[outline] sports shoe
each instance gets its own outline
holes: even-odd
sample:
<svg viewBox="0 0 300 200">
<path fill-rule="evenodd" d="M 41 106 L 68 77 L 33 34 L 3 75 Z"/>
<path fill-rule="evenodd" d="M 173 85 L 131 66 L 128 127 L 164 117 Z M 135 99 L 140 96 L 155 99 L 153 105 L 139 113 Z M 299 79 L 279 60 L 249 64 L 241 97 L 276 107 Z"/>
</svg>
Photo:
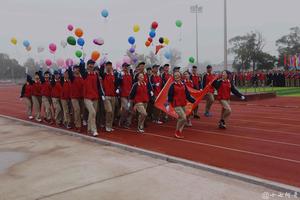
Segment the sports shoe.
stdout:
<svg viewBox="0 0 300 200">
<path fill-rule="evenodd" d="M 205 112 L 204 115 L 206 117 L 211 117 L 213 115 L 209 112 Z"/>
<path fill-rule="evenodd" d="M 191 120 L 188 120 L 188 122 L 186 124 L 187 127 L 192 127 L 192 123 Z"/>
<path fill-rule="evenodd" d="M 83 126 L 87 126 L 87 121 L 85 120 L 82 121 Z"/>
<path fill-rule="evenodd" d="M 184 138 L 183 134 L 179 131 L 177 129 L 175 132 L 175 138 L 182 139 Z"/>
<path fill-rule="evenodd" d="M 94 131 L 92 135 L 95 137 L 97 137 L 99 135 L 97 131 Z"/>
<path fill-rule="evenodd" d="M 138 128 L 137 132 L 141 134 L 143 134 L 145 131 L 142 129 Z"/>
<path fill-rule="evenodd" d="M 155 123 L 161 125 L 159 124 L 163 124 L 163 122 L 159 120 L 156 120 Z"/>
<path fill-rule="evenodd" d="M 224 120 L 220 120 L 219 123 L 219 128 L 222 129 L 226 129 L 226 125 Z"/>
<path fill-rule="evenodd" d="M 35 117 L 32 116 L 27 117 L 31 120 Z"/>
<path fill-rule="evenodd" d="M 107 128 L 105 129 L 107 133 L 108 132 L 109 133 L 114 131 L 114 129 L 110 128 Z"/>
<path fill-rule="evenodd" d="M 35 120 L 38 122 L 42 122 L 42 119 L 38 118 Z"/>
</svg>

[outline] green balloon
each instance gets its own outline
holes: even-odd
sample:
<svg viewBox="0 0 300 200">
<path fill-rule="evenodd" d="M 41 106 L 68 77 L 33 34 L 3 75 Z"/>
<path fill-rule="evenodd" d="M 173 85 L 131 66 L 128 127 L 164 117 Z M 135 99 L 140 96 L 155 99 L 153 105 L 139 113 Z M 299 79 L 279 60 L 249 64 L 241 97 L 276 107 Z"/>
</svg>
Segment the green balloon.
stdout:
<svg viewBox="0 0 300 200">
<path fill-rule="evenodd" d="M 178 20 L 176 21 L 176 25 L 179 29 L 182 25 L 182 21 L 181 20 Z"/>
<path fill-rule="evenodd" d="M 82 51 L 78 50 L 75 52 L 76 57 L 80 58 L 82 55 L 83 54 Z"/>
<path fill-rule="evenodd" d="M 192 65 L 195 61 L 194 57 L 190 57 L 189 60 L 189 61 Z"/>
<path fill-rule="evenodd" d="M 76 44 L 76 40 L 73 36 L 69 36 L 67 39 L 67 43 L 70 45 L 75 46 Z"/>
</svg>

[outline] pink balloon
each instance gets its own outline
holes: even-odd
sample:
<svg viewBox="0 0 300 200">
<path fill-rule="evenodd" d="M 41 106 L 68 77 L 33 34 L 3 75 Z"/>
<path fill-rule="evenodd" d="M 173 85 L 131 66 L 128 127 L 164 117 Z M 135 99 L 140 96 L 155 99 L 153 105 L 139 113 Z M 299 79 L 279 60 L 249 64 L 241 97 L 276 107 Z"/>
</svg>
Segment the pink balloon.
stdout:
<svg viewBox="0 0 300 200">
<path fill-rule="evenodd" d="M 122 61 L 118 61 L 116 64 L 116 68 L 117 70 L 121 68 L 122 64 Z"/>
<path fill-rule="evenodd" d="M 93 43 L 100 46 L 104 44 L 104 40 L 101 38 L 97 38 L 93 40 Z"/>
<path fill-rule="evenodd" d="M 123 63 L 131 64 L 131 58 L 127 56 L 126 55 L 123 59 Z"/>
<path fill-rule="evenodd" d="M 53 43 L 52 42 L 49 46 L 49 49 L 51 53 L 55 53 L 55 52 L 57 48 L 55 44 Z"/>
<path fill-rule="evenodd" d="M 67 28 L 70 32 L 71 31 L 74 29 L 73 25 L 69 24 Z"/>
<path fill-rule="evenodd" d="M 66 61 L 66 66 L 69 67 L 73 66 L 73 62 L 74 63 L 72 59 L 70 58 L 69 57 Z"/>
<path fill-rule="evenodd" d="M 45 63 L 49 68 L 52 64 L 52 61 L 50 59 L 46 59 L 45 62 Z"/>
<path fill-rule="evenodd" d="M 63 67 L 65 63 L 64 60 L 65 59 L 59 58 L 59 60 L 58 58 L 56 62 L 59 67 Z"/>
</svg>

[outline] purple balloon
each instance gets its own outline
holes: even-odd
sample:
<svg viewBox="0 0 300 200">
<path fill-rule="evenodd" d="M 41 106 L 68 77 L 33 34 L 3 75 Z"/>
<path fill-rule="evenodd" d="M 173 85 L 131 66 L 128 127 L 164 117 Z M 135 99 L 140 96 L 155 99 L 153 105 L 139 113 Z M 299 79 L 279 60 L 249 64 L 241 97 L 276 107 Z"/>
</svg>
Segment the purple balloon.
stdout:
<svg viewBox="0 0 300 200">
<path fill-rule="evenodd" d="M 132 46 L 129 50 L 130 53 L 134 53 L 135 52 L 135 48 L 133 47 Z"/>
<path fill-rule="evenodd" d="M 133 63 L 137 63 L 138 61 L 138 59 L 136 58 L 134 58 L 132 59 Z"/>
<path fill-rule="evenodd" d="M 104 44 L 104 40 L 101 38 L 97 38 L 93 40 L 93 43 L 100 46 Z"/>
</svg>

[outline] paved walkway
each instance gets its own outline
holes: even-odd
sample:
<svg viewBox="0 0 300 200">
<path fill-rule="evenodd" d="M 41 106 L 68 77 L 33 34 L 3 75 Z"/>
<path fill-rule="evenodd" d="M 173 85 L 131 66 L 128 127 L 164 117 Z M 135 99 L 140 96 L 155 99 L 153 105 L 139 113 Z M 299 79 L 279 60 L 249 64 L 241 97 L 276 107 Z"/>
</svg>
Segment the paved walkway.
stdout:
<svg viewBox="0 0 300 200">
<path fill-rule="evenodd" d="M 223 199 L 234 200 L 286 199 L 296 199 L 292 197 L 262 198 L 262 193 L 281 195 L 277 192 L 265 188 L 207 172 L 168 162 L 111 147 L 100 145 L 74 137 L 64 135 L 46 128 L 42 128 L 11 120 L 0 118 L 0 200 L 29 200 L 33 199 L 70 200 L 187 200 L 219 200 Z"/>
</svg>

